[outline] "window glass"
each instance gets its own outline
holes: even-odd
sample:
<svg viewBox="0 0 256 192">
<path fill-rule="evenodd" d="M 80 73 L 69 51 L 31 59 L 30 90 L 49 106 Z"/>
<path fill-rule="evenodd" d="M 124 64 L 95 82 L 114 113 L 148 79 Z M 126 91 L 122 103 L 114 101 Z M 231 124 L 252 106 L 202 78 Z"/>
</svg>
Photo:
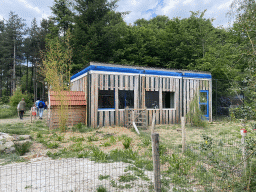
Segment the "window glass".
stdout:
<svg viewBox="0 0 256 192">
<path fill-rule="evenodd" d="M 173 92 L 162 92 L 162 97 L 163 101 L 162 99 L 163 104 L 163 108 L 174 108 L 174 104 L 175 98 L 174 100 L 175 93 Z"/>
<path fill-rule="evenodd" d="M 114 90 L 99 90 L 98 104 L 98 108 L 115 108 L 114 99 Z"/>
<path fill-rule="evenodd" d="M 146 107 L 149 108 L 155 108 L 156 105 L 156 108 L 159 108 L 159 92 L 157 91 L 146 91 L 146 96 L 145 94 L 146 98 Z"/>
<path fill-rule="evenodd" d="M 119 105 L 119 109 L 124 109 L 125 107 L 134 108 L 134 91 L 120 90 L 118 91 Z"/>
<path fill-rule="evenodd" d="M 200 92 L 200 103 L 207 103 L 207 92 Z"/>
<path fill-rule="evenodd" d="M 200 105 L 200 109 L 203 115 L 207 115 L 207 106 L 205 105 Z"/>
</svg>

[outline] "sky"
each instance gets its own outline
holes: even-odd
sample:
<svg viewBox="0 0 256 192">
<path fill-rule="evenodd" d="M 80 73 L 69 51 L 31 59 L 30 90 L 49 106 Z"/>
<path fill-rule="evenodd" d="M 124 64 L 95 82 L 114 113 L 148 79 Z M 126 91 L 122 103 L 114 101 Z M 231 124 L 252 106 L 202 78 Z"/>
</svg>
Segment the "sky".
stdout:
<svg viewBox="0 0 256 192">
<path fill-rule="evenodd" d="M 171 19 L 175 17 L 186 18 L 191 15 L 190 11 L 203 11 L 207 9 L 205 16 L 206 19 L 211 18 L 216 18 L 213 22 L 214 27 L 218 27 L 222 26 L 226 28 L 226 27 L 230 26 L 229 22 L 233 23 L 226 15 L 230 8 L 229 7 L 233 0 L 119 0 L 118 4 L 117 2 L 118 7 L 115 11 L 121 12 L 130 11 L 130 14 L 124 17 L 124 21 L 128 24 L 130 23 L 132 24 L 138 19 L 144 18 L 144 19 L 148 20 L 158 15 L 163 15 L 167 16 Z M 10 11 L 12 11 L 20 17 L 25 20 L 27 27 L 30 27 L 32 21 L 35 17 L 39 25 L 42 18 L 47 18 L 52 15 L 50 7 L 53 6 L 54 0 L 0 0 L 0 20 L 4 19 L 8 20 Z"/>
</svg>

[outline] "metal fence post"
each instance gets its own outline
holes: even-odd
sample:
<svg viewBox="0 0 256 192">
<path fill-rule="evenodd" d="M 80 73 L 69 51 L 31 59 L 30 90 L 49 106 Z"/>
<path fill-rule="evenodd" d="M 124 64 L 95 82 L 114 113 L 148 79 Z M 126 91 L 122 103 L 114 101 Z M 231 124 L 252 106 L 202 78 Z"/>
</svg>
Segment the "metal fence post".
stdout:
<svg viewBox="0 0 256 192">
<path fill-rule="evenodd" d="M 153 163 L 154 179 L 154 186 L 155 192 L 160 192 L 161 190 L 161 183 L 160 166 L 159 149 L 159 134 L 157 133 L 152 133 L 152 147 L 153 159 Z"/>
</svg>

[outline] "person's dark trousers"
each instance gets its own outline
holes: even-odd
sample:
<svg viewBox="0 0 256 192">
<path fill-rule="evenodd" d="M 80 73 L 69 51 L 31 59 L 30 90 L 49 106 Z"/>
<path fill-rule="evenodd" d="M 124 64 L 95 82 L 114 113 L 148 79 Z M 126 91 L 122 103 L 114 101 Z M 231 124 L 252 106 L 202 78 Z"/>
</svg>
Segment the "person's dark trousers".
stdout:
<svg viewBox="0 0 256 192">
<path fill-rule="evenodd" d="M 20 111 L 20 119 L 24 119 L 23 118 L 24 111 L 22 111 L 24 110 Z"/>
</svg>

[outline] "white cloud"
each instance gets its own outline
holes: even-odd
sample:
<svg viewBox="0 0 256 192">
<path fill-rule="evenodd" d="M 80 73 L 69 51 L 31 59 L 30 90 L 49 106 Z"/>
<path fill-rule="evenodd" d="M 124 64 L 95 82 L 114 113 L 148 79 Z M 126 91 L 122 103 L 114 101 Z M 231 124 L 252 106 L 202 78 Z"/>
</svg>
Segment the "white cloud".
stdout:
<svg viewBox="0 0 256 192">
<path fill-rule="evenodd" d="M 180 2 L 178 1 L 167 1 L 167 4 L 166 2 L 164 8 L 162 8 L 162 13 L 165 15 L 167 15 L 170 11 L 172 9 Z"/>
<path fill-rule="evenodd" d="M 1 14 L 0 16 L 0 20 L 3 20 L 3 16 Z"/>
<path fill-rule="evenodd" d="M 193 2 L 195 0 L 186 0 L 182 3 L 185 5 Z"/>
<path fill-rule="evenodd" d="M 37 13 L 41 13 L 40 9 L 38 7 L 34 7 L 31 5 L 25 0 L 18 0 L 19 2 L 24 3 L 27 8 L 35 10 Z"/>
<path fill-rule="evenodd" d="M 233 1 L 234 0 L 229 0 L 229 1 L 218 6 L 217 9 L 220 9 L 218 10 L 223 9 L 228 9 L 231 4 Z"/>
</svg>

